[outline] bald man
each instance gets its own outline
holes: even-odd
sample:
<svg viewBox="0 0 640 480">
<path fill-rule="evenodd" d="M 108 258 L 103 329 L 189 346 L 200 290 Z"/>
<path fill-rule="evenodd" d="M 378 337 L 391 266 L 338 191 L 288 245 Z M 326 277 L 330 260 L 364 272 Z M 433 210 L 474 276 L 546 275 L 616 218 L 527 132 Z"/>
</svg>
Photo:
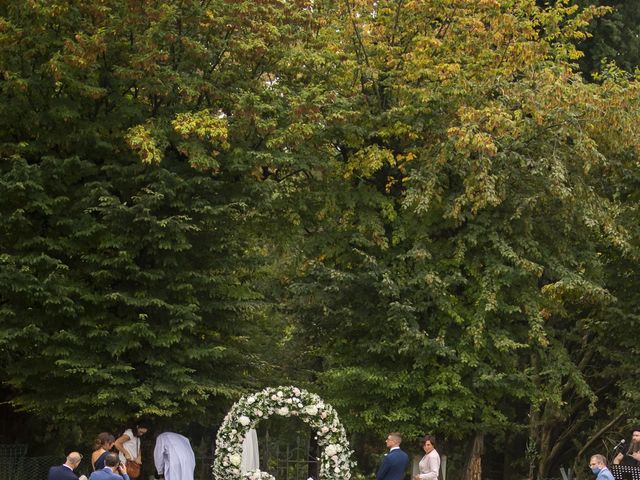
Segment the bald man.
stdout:
<svg viewBox="0 0 640 480">
<path fill-rule="evenodd" d="M 79 465 L 82 459 L 82 455 L 77 452 L 71 452 L 66 458 L 65 464 L 51 467 L 48 473 L 48 480 L 78 480 L 78 476 L 73 472 Z"/>
</svg>

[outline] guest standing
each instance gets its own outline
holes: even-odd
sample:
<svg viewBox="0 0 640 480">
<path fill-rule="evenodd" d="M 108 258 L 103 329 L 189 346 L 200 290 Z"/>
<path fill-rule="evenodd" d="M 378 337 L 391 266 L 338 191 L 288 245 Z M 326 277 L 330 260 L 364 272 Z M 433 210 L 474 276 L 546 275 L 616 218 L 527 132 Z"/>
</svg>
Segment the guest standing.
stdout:
<svg viewBox="0 0 640 480">
<path fill-rule="evenodd" d="M 408 455 L 399 448 L 402 440 L 401 434 L 397 432 L 393 432 L 388 434 L 386 441 L 386 445 L 389 449 L 389 453 L 385 455 L 384 459 L 377 473 L 376 480 L 403 480 L 409 463 Z"/>
<path fill-rule="evenodd" d="M 71 452 L 66 458 L 66 460 L 64 464 L 56 466 L 52 466 L 49 470 L 48 475 L 48 480 L 78 480 L 78 476 L 73 472 L 79 465 L 82 459 L 82 455 L 77 452 Z"/>
<path fill-rule="evenodd" d="M 589 465 L 592 471 L 596 476 L 596 480 L 614 480 L 613 475 L 606 465 L 606 458 L 600 454 L 595 454 L 590 459 Z"/>
<path fill-rule="evenodd" d="M 126 467 L 120 461 L 118 454 L 110 452 L 105 458 L 105 467 L 102 469 L 94 471 L 89 478 L 89 480 L 130 480 Z"/>
<path fill-rule="evenodd" d="M 165 480 L 193 480 L 195 467 L 195 455 L 188 439 L 182 435 L 171 432 L 165 432 L 157 436 L 154 452 L 154 458 L 155 468 L 159 476 L 163 476 Z"/>
<path fill-rule="evenodd" d="M 105 465 L 104 462 L 105 458 L 113 447 L 115 440 L 114 436 L 107 432 L 101 432 L 97 437 L 95 441 L 94 448 L 91 459 L 92 466 L 94 471 L 103 469 Z"/>
<path fill-rule="evenodd" d="M 131 478 L 135 479 L 140 476 L 140 470 L 142 462 L 140 443 L 140 439 L 148 430 L 148 425 L 146 421 L 140 420 L 131 428 L 126 429 L 122 435 L 116 439 L 114 444 L 119 452 L 120 460 L 124 463 L 130 462 L 138 465 L 137 469 L 134 465 L 128 464 L 127 469 L 128 473 Z"/>
<path fill-rule="evenodd" d="M 425 435 L 422 440 L 422 448 L 425 453 L 419 464 L 419 474 L 414 477 L 415 480 L 437 480 L 438 478 L 440 466 L 440 457 L 435 448 L 435 437 L 431 435 Z"/>
</svg>

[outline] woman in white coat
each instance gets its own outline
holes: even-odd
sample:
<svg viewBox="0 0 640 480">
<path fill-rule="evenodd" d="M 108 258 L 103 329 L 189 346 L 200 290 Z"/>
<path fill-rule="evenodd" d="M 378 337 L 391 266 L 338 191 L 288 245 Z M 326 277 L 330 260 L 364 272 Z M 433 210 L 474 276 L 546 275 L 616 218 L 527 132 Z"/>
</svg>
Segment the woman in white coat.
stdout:
<svg viewBox="0 0 640 480">
<path fill-rule="evenodd" d="M 425 435 L 422 440 L 422 447 L 425 453 L 419 464 L 419 474 L 415 476 L 415 480 L 437 480 L 438 478 L 440 466 L 440 457 L 438 453 L 435 449 L 435 437 L 431 435 Z"/>
</svg>

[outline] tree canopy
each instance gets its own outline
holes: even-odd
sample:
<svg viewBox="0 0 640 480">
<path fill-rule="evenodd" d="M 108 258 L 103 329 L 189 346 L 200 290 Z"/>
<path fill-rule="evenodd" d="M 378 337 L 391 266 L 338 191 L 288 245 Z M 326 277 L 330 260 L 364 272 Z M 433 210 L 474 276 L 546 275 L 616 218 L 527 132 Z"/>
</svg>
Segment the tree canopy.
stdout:
<svg viewBox="0 0 640 480">
<path fill-rule="evenodd" d="M 286 380 L 320 391 L 339 411 L 348 431 L 364 440 L 400 428 L 409 438 L 431 431 L 460 446 L 488 435 L 519 461 L 513 469 L 538 479 L 607 443 L 607 433 L 633 420 L 632 403 L 637 394 L 638 258 L 639 82 L 623 61 L 593 73 L 600 54 L 581 55 L 585 41 L 595 41 L 610 9 L 565 2 L 541 5 L 534 1 L 299 0 L 143 2 L 108 0 L 93 2 L 8 1 L 0 7 L 0 158 L 0 262 L 0 377 L 12 406 L 59 422 L 80 416 L 92 422 L 146 413 L 169 418 L 207 412 L 200 422 L 213 421 L 243 390 Z"/>
</svg>

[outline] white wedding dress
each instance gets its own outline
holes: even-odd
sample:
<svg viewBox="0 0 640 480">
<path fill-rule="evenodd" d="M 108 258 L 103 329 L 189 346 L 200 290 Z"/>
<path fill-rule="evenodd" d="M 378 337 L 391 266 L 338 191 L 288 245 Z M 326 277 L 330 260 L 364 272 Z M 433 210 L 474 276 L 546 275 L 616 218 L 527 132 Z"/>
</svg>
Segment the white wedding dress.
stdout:
<svg viewBox="0 0 640 480">
<path fill-rule="evenodd" d="M 242 459 L 240 469 L 242 474 L 259 469 L 259 454 L 257 434 L 256 429 L 250 429 L 245 437 L 243 442 Z"/>
</svg>

